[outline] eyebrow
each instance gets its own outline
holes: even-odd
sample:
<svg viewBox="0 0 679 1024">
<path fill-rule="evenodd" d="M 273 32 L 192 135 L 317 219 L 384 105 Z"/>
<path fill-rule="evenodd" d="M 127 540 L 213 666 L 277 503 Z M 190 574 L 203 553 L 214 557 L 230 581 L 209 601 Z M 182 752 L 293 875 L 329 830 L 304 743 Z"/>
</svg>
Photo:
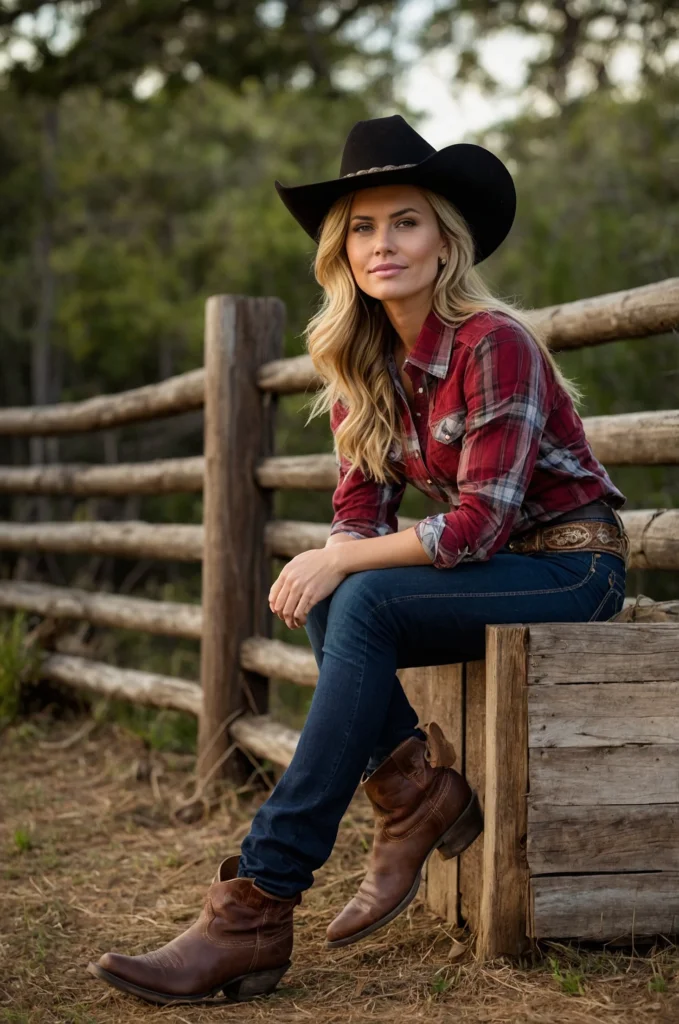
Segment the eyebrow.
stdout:
<svg viewBox="0 0 679 1024">
<path fill-rule="evenodd" d="M 392 218 L 404 214 L 408 212 L 412 212 L 419 213 L 418 209 L 412 208 L 405 208 L 394 212 L 389 215 Z M 356 215 L 351 218 L 352 221 L 357 220 L 373 220 L 374 218 L 369 215 Z"/>
</svg>

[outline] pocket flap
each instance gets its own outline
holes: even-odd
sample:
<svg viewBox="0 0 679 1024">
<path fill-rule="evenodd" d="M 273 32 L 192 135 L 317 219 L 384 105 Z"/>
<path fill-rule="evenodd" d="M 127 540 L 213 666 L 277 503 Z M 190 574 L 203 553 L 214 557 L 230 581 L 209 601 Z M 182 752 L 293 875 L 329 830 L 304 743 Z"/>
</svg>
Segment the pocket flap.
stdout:
<svg viewBox="0 0 679 1024">
<path fill-rule="evenodd" d="M 431 432 L 434 439 L 445 444 L 450 444 L 457 440 L 464 434 L 467 412 L 466 408 L 462 408 L 451 411 L 431 425 Z"/>
</svg>

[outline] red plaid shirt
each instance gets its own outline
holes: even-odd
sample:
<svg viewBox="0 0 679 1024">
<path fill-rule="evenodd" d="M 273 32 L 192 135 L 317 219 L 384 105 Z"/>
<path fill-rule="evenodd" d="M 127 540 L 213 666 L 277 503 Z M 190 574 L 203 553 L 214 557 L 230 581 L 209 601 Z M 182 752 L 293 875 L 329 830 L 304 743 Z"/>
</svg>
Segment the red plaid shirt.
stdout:
<svg viewBox="0 0 679 1024">
<path fill-rule="evenodd" d="M 336 458 L 340 476 L 332 500 L 334 513 L 330 534 L 345 532 L 357 538 L 382 536 L 398 530 L 397 513 L 407 482 L 430 497 L 448 504 L 451 510 L 426 517 L 416 524 L 415 532 L 435 568 L 451 568 L 461 561 L 486 561 L 512 537 L 601 497 L 617 510 L 627 502 L 590 449 L 580 417 L 538 345 L 516 320 L 500 312 L 474 314 L 458 328 L 447 325 L 432 310 L 425 320 L 413 348 L 403 365 L 413 384 L 414 415 L 410 408 L 392 352 L 387 359 L 405 429 L 405 452 L 396 438 L 387 456 L 400 475 L 400 483 L 384 485 L 365 477 L 358 468 L 347 480 L 348 460 Z M 330 415 L 332 434 L 347 414 L 347 407 L 336 401 Z"/>
</svg>

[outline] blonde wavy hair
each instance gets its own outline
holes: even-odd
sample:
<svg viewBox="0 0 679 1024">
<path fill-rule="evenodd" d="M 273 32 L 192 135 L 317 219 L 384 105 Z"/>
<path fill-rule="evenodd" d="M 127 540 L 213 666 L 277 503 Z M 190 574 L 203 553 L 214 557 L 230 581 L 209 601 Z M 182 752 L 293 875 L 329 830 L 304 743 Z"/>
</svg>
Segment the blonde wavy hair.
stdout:
<svg viewBox="0 0 679 1024">
<path fill-rule="evenodd" d="M 380 300 L 367 296 L 356 284 L 345 249 L 353 192 L 337 199 L 325 217 L 313 263 L 313 272 L 324 293 L 321 304 L 303 332 L 314 368 L 325 383 L 313 398 L 308 421 L 329 411 L 338 399 L 349 411 L 334 435 L 334 452 L 338 465 L 343 457 L 349 465 L 348 474 L 356 468 L 380 483 L 397 482 L 398 476 L 386 456 L 396 436 L 403 438 L 403 424 L 396 405 L 394 389 L 386 359 L 398 339 Z M 425 188 L 418 188 L 436 213 L 441 235 L 448 240 L 450 257 L 438 273 L 433 290 L 432 309 L 444 322 L 457 327 L 475 313 L 491 310 L 508 314 L 532 336 L 552 366 L 555 376 L 577 407 L 583 399 L 578 386 L 564 376 L 546 342 L 544 329 L 534 322 L 531 313 L 493 295 L 474 266 L 474 244 L 470 230 L 460 211 L 444 196 Z"/>
</svg>

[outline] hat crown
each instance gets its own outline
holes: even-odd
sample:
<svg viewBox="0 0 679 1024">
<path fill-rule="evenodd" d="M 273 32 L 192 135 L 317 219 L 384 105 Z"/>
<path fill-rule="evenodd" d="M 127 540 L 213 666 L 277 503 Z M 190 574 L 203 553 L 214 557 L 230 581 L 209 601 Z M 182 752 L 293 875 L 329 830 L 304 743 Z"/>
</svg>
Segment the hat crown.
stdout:
<svg viewBox="0 0 679 1024">
<path fill-rule="evenodd" d="M 340 169 L 340 177 L 387 166 L 396 166 L 419 163 L 437 151 L 407 123 L 400 114 L 386 117 L 360 121 L 354 124 L 345 142 Z"/>
</svg>

